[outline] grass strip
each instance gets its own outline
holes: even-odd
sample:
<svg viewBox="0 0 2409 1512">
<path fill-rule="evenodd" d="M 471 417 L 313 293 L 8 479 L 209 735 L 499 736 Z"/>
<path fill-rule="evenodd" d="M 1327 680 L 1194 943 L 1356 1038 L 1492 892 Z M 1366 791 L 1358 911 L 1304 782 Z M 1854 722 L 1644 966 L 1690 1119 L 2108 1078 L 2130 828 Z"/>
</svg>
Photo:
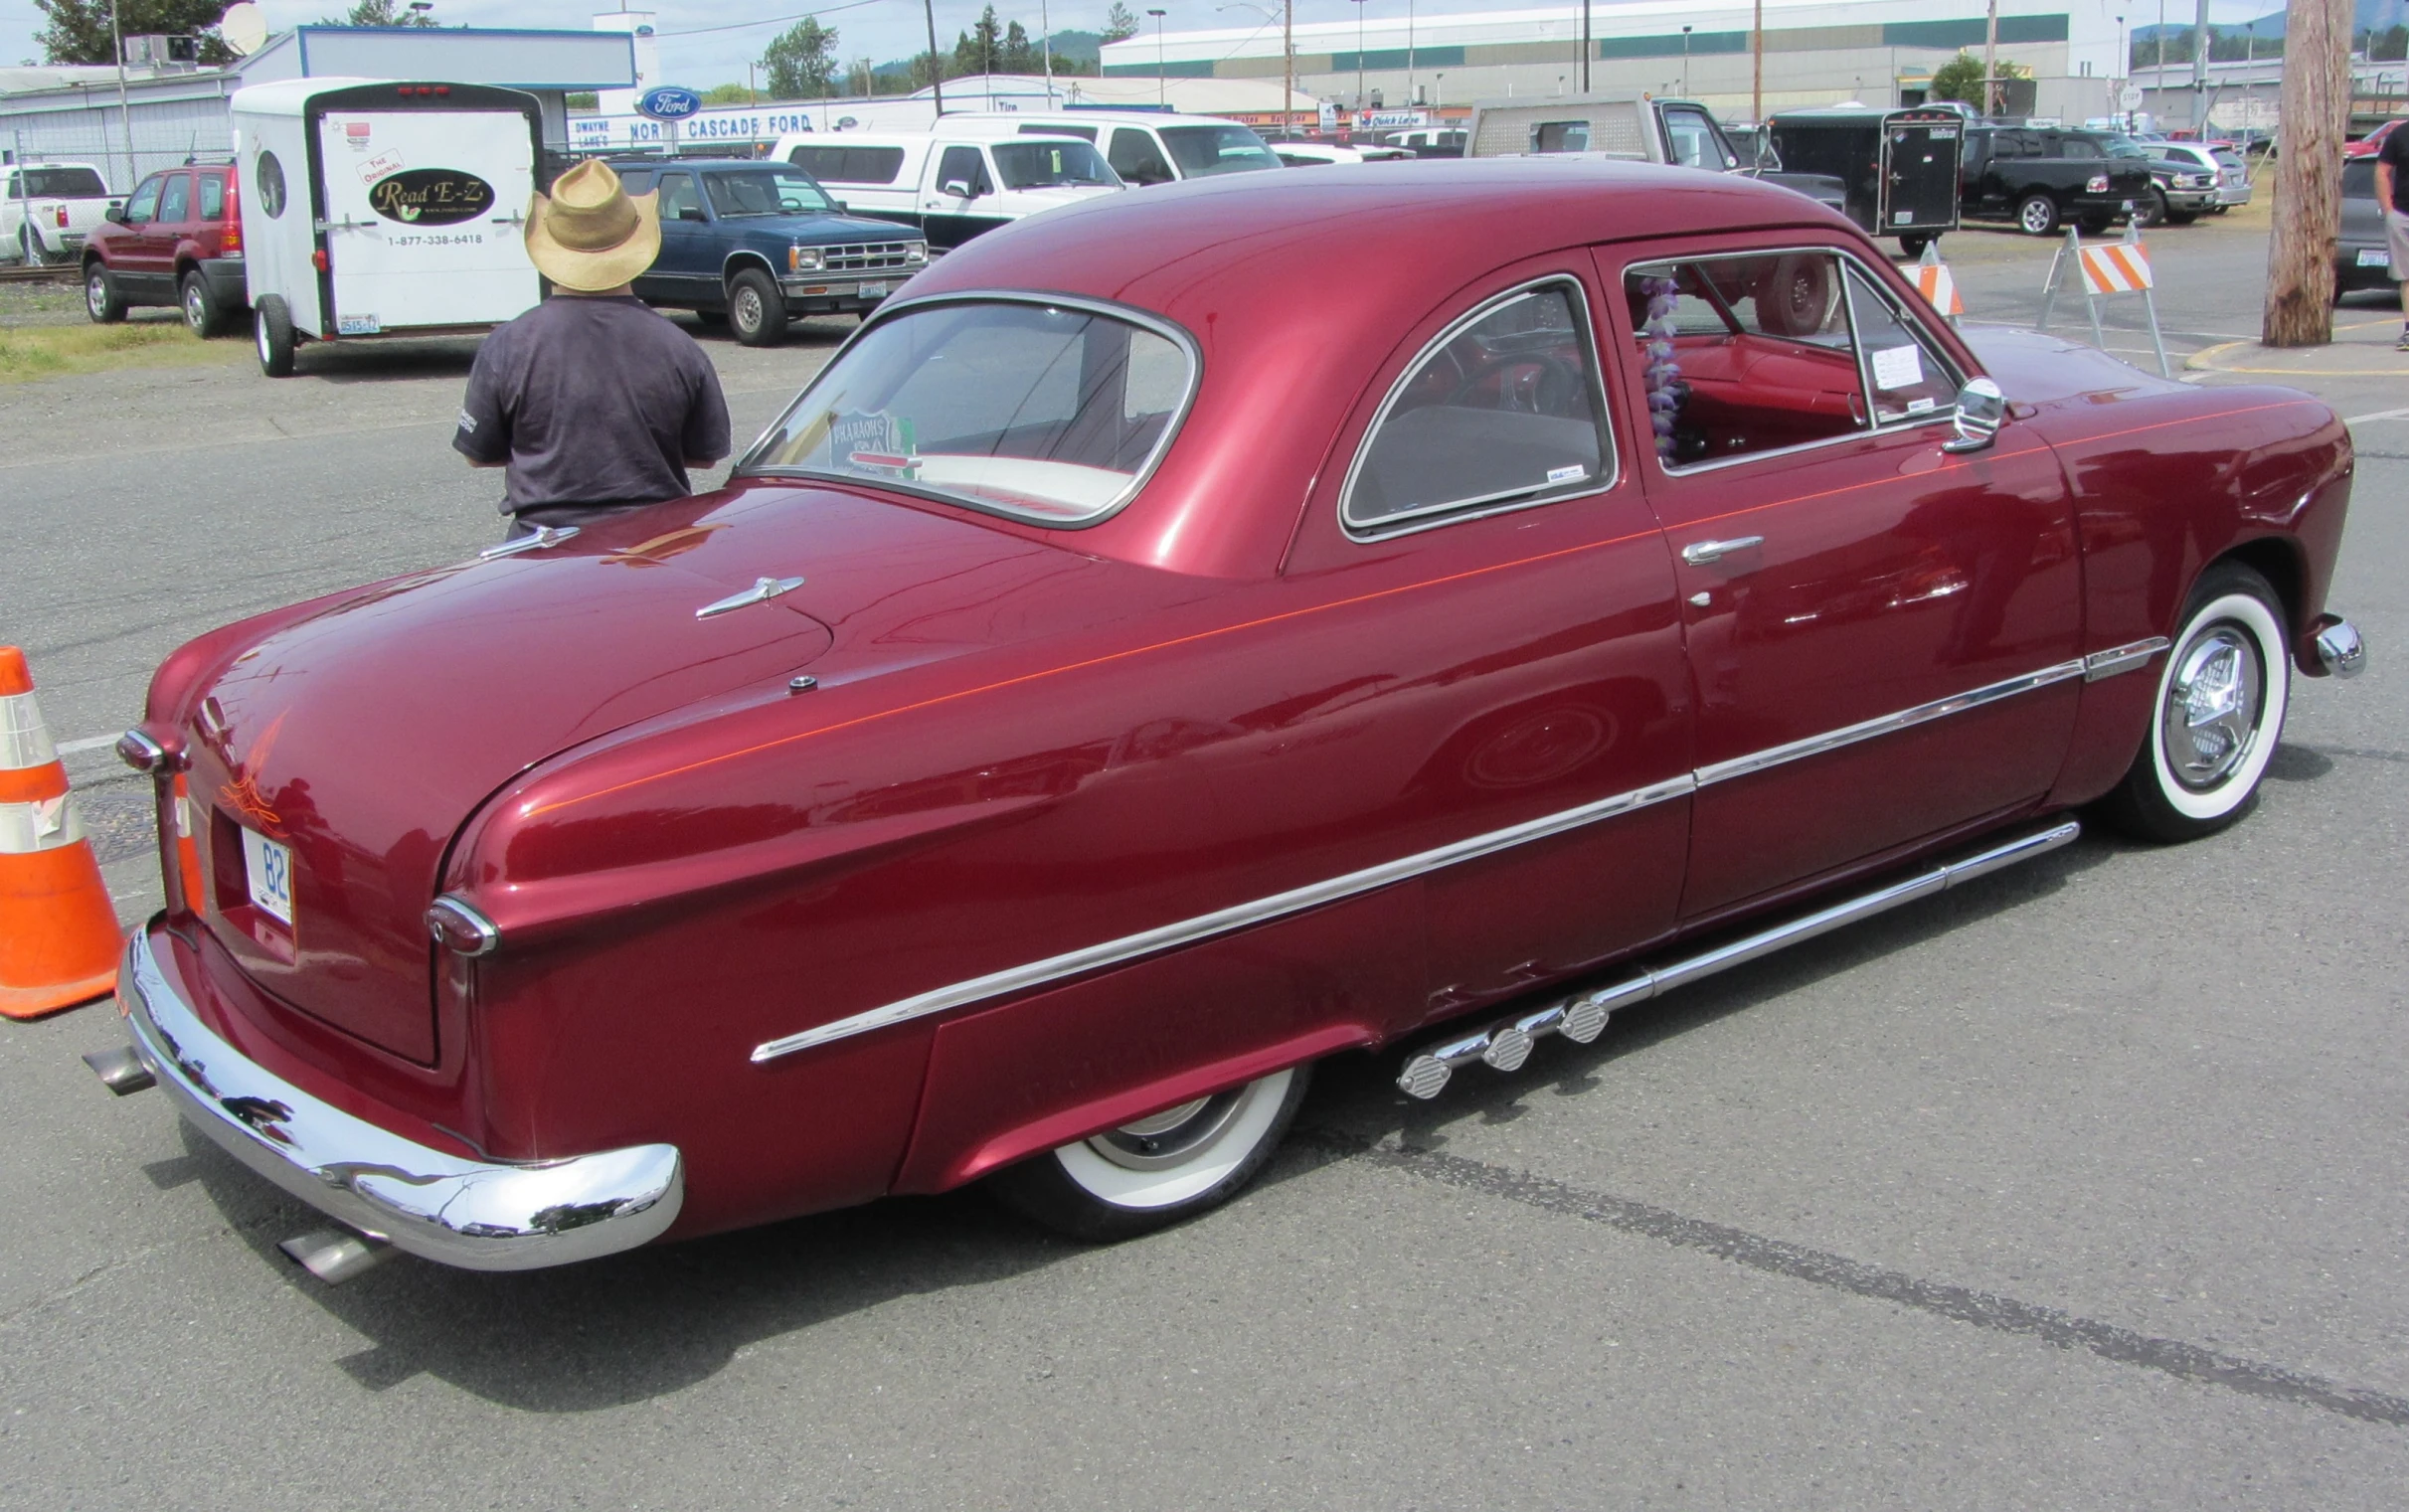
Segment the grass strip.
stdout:
<svg viewBox="0 0 2409 1512">
<path fill-rule="evenodd" d="M 181 322 L 158 321 L 107 325 L 0 327 L 0 385 L 118 369 L 225 365 L 234 362 L 248 348 L 233 340 L 203 341 L 195 339 Z"/>
</svg>

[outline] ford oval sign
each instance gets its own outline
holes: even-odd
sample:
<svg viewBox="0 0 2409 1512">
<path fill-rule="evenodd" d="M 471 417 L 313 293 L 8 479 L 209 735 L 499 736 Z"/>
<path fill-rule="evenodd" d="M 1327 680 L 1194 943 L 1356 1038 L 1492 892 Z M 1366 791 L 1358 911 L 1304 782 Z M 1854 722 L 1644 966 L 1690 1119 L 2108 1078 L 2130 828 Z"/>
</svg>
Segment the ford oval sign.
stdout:
<svg viewBox="0 0 2409 1512">
<path fill-rule="evenodd" d="M 686 87 L 664 85 L 647 90 L 636 101 L 638 112 L 650 118 L 666 121 L 682 120 L 695 114 L 703 107 L 699 92 Z"/>
</svg>

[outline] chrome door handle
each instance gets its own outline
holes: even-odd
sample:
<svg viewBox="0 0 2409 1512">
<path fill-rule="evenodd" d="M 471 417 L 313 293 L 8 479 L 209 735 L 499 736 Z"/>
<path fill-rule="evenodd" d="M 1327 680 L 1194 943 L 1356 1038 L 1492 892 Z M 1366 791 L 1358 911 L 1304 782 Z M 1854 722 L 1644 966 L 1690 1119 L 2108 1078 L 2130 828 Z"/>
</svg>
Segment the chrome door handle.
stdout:
<svg viewBox="0 0 2409 1512">
<path fill-rule="evenodd" d="M 1761 534 L 1736 538 L 1695 542 L 1682 548 L 1681 555 L 1685 563 L 1692 566 L 1703 566 L 1717 561 L 1729 554 L 1761 547 L 1765 539 Z"/>
<path fill-rule="evenodd" d="M 800 576 L 788 578 L 762 577 L 750 588 L 695 609 L 695 616 L 698 620 L 713 617 L 774 598 L 802 586 L 805 580 Z"/>
</svg>

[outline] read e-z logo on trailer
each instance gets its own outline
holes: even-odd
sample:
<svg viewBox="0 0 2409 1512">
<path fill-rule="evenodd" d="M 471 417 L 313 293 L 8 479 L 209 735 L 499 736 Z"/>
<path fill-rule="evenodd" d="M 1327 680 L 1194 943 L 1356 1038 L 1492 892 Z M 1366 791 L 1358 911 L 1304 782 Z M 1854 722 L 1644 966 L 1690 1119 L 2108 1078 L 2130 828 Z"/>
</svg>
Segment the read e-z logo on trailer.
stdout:
<svg viewBox="0 0 2409 1512">
<path fill-rule="evenodd" d="M 458 170 L 427 168 L 403 171 L 379 180 L 370 190 L 370 205 L 381 217 L 411 225 L 439 226 L 473 219 L 491 207 L 495 197 L 491 186 L 477 176 Z"/>
<path fill-rule="evenodd" d="M 638 112 L 650 118 L 668 121 L 682 120 L 695 114 L 702 108 L 702 98 L 696 90 L 679 86 L 662 85 L 643 92 L 636 102 Z"/>
</svg>

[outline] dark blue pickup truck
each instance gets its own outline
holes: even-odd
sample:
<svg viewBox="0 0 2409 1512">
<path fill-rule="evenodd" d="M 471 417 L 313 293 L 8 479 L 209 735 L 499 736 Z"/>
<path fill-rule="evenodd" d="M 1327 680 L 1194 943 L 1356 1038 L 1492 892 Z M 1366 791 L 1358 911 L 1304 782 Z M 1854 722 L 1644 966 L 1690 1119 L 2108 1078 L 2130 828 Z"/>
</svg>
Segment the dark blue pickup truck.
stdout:
<svg viewBox="0 0 2409 1512">
<path fill-rule="evenodd" d="M 790 320 L 811 314 L 867 312 L 927 262 L 927 244 L 918 231 L 844 214 L 804 170 L 783 164 L 747 160 L 646 158 L 611 162 L 631 195 L 657 191 L 662 235 L 661 252 L 650 270 L 635 280 L 634 293 L 652 306 L 695 310 L 708 321 L 725 319 L 743 344 L 763 347 L 782 340 Z"/>
</svg>

